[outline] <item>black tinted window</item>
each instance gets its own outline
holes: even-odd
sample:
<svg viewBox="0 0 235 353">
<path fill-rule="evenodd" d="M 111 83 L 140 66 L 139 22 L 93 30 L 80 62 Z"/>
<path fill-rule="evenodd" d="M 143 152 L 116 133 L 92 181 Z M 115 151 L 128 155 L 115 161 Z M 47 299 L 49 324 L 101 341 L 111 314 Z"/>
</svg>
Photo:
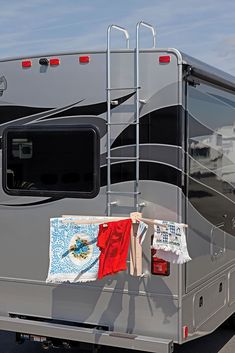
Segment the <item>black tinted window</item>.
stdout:
<svg viewBox="0 0 235 353">
<path fill-rule="evenodd" d="M 3 186 L 6 193 L 15 194 L 36 195 L 63 194 L 72 197 L 93 197 L 97 194 L 99 185 L 99 140 L 98 131 L 93 127 L 84 126 L 54 127 L 39 127 L 22 128 L 10 128 L 5 131 L 3 138 L 4 180 Z"/>
</svg>

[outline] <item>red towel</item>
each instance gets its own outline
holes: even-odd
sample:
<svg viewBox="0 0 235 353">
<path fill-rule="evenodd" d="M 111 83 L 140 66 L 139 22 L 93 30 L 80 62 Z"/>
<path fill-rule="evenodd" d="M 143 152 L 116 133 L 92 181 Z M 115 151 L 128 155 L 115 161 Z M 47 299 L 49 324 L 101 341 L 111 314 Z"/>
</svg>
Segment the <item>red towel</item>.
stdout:
<svg viewBox="0 0 235 353">
<path fill-rule="evenodd" d="M 127 269 L 127 259 L 130 241 L 130 237 L 132 224 L 132 219 L 128 219 L 124 220 L 106 223 L 99 226 L 99 230 L 97 246 L 99 247 L 101 252 L 100 255 L 99 260 L 98 279 L 102 279 L 104 276 L 113 274 Z"/>
</svg>

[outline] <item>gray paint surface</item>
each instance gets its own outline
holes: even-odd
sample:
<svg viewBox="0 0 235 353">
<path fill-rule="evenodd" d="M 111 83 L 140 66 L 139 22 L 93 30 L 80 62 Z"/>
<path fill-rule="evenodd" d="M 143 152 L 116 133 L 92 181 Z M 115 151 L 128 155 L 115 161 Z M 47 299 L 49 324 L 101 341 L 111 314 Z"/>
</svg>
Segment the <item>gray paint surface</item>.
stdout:
<svg viewBox="0 0 235 353">
<path fill-rule="evenodd" d="M 9 197 L 2 194 L 0 209 L 1 238 L 0 275 L 0 285 L 1 291 L 0 302 L 1 314 L 7 316 L 9 312 L 20 313 L 27 315 L 107 325 L 112 330 L 150 336 L 154 337 L 158 330 L 158 337 L 178 340 L 178 293 L 177 266 L 172 266 L 170 279 L 150 276 L 150 232 L 144 247 L 144 266 L 145 278 L 133 278 L 125 273 L 87 285 L 45 285 L 49 261 L 48 255 L 49 247 L 49 218 L 65 214 L 106 215 L 106 189 L 102 188 L 98 196 L 91 200 L 65 199 L 42 205 L 31 206 L 30 203 L 40 198 Z M 83 105 L 98 104 L 106 102 L 105 53 L 91 54 L 91 64 L 83 66 L 78 63 L 79 54 L 61 57 L 61 65 L 54 69 L 49 67 L 44 70 L 38 64 L 37 57 L 32 60 L 32 70 L 22 70 L 20 60 L 1 62 L 1 69 L 8 80 L 8 89 L 2 98 L 2 104 L 6 103 L 57 109 L 63 110 L 63 106 L 79 107 Z M 178 83 L 177 57 L 172 53 L 172 61 L 167 68 L 158 64 L 158 52 L 141 53 L 141 60 L 147 61 L 146 65 L 141 64 L 140 76 L 141 86 L 141 98 L 151 102 L 142 108 L 142 115 L 153 109 L 178 103 L 177 87 Z M 149 182 L 140 182 L 143 200 L 148 204 L 144 211 L 144 215 L 155 217 L 156 212 L 169 219 L 178 220 L 181 216 L 178 207 L 178 189 L 172 186 Z M 112 54 L 112 85 L 116 87 L 134 87 L 134 73 L 131 69 L 134 59 L 133 52 Z M 129 122 L 133 119 L 134 97 L 113 109 L 113 118 L 119 122 Z M 113 215 L 128 215 L 134 208 L 132 197 L 118 196 L 117 200 L 120 205 L 112 210 Z M 63 118 L 55 119 L 48 114 L 48 123 L 59 124 L 86 121 L 86 117 L 66 118 L 66 110 Z M 114 184 L 113 189 L 119 191 L 133 190 L 133 182 Z M 125 126 L 117 126 L 112 129 L 112 140 L 118 136 Z M 38 114 L 27 119 L 22 119 L 21 123 L 39 123 Z M 114 99 L 128 94 L 132 91 L 120 90 L 111 94 Z M 106 152 L 106 135 L 101 138 L 101 153 Z M 106 114 L 99 115 L 100 127 L 104 130 Z M 143 158 L 151 155 L 146 146 Z M 179 162 L 171 158 L 170 162 L 180 167 Z M 30 206 L 12 206 L 28 202 Z M 126 75 L 120 74 L 125 66 Z M 9 253 L 14 260 L 9 262 Z M 156 105 L 156 96 L 159 100 Z"/>
</svg>

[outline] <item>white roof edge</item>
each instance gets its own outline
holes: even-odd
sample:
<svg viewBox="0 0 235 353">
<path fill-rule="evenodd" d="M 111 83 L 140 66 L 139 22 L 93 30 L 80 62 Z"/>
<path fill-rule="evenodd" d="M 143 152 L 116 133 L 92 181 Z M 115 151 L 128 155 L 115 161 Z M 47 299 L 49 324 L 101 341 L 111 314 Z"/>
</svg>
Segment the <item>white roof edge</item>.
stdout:
<svg viewBox="0 0 235 353">
<path fill-rule="evenodd" d="M 200 70 L 209 74 L 210 75 L 215 76 L 220 79 L 220 78 L 229 82 L 235 85 L 235 76 L 225 72 L 202 61 L 184 53 L 179 50 L 175 48 L 144 48 L 139 50 L 142 52 L 158 52 L 173 53 L 177 58 L 179 65 L 186 64 L 184 65 L 189 65 L 193 68 Z M 74 51 L 67 51 L 44 53 L 40 53 L 28 55 L 12 57 L 8 57 L 0 59 L 0 62 L 29 59 L 39 58 L 46 57 L 51 57 L 69 55 L 81 55 L 102 54 L 106 53 L 106 50 L 78 50 Z M 113 49 L 112 52 L 118 52 L 116 53 L 125 52 L 134 52 L 135 49 Z"/>
<path fill-rule="evenodd" d="M 102 54 L 106 53 L 106 50 L 76 50 L 72 51 L 66 51 L 48 52 L 32 54 L 7 57 L 0 58 L 0 62 L 12 61 L 17 60 L 22 60 L 38 58 L 49 57 L 61 56 L 68 55 L 81 55 Z M 178 63 L 181 64 L 182 62 L 182 56 L 179 50 L 178 50 L 174 48 L 143 48 L 139 50 L 141 51 L 139 52 L 167 52 L 174 53 L 177 57 L 178 59 Z M 115 53 L 127 52 L 133 52 L 136 50 L 134 49 L 128 49 L 122 48 L 124 49 L 113 49 L 110 51 Z"/>
</svg>

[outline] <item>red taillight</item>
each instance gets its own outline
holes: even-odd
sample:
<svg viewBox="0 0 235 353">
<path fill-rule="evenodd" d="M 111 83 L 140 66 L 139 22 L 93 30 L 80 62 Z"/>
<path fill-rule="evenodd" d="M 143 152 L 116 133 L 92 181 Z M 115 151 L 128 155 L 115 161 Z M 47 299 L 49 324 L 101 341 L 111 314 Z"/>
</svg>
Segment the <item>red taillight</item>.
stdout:
<svg viewBox="0 0 235 353">
<path fill-rule="evenodd" d="M 31 60 L 26 60 L 22 61 L 22 67 L 25 68 L 29 68 L 33 65 L 32 64 Z"/>
<path fill-rule="evenodd" d="M 188 338 L 188 326 L 183 326 L 183 338 L 186 339 Z"/>
<path fill-rule="evenodd" d="M 157 250 L 153 249 L 151 251 L 151 273 L 154 275 L 170 276 L 170 263 L 155 256 L 156 255 L 156 251 Z"/>
<path fill-rule="evenodd" d="M 53 58 L 49 60 L 50 66 L 56 66 L 60 65 L 60 60 L 57 58 Z"/>
<path fill-rule="evenodd" d="M 170 63 L 171 59 L 172 58 L 168 55 L 163 55 L 165 56 L 160 56 L 159 59 L 159 63 Z"/>
<path fill-rule="evenodd" d="M 90 61 L 90 56 L 80 56 L 79 58 L 79 62 L 82 63 L 89 63 Z"/>
</svg>

